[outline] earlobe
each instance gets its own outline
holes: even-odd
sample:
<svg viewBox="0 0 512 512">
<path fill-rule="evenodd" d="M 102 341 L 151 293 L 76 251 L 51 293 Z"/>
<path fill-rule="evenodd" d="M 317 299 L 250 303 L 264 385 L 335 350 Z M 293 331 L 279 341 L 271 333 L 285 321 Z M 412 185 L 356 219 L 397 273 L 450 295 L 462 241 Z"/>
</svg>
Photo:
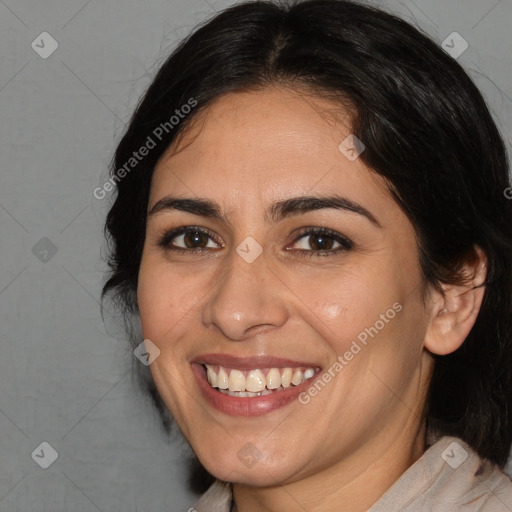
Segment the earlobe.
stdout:
<svg viewBox="0 0 512 512">
<path fill-rule="evenodd" d="M 464 278 L 464 282 L 460 284 L 441 284 L 442 291 L 433 290 L 430 303 L 431 311 L 429 325 L 425 336 L 424 345 L 427 350 L 438 355 L 445 355 L 453 352 L 461 346 L 471 330 L 476 320 L 481 307 L 485 291 L 484 285 L 487 269 L 487 258 L 483 250 L 479 246 L 474 246 L 474 257 L 462 265 L 459 272 Z"/>
</svg>

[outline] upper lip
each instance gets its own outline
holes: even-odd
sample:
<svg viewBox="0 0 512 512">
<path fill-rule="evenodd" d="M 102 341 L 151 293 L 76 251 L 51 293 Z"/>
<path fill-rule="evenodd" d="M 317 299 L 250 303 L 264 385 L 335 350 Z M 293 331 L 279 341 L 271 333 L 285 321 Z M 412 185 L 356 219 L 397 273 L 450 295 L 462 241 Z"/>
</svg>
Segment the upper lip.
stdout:
<svg viewBox="0 0 512 512">
<path fill-rule="evenodd" d="M 242 371 L 265 368 L 278 368 L 295 367 L 316 368 L 320 366 L 315 363 L 293 360 L 268 355 L 252 356 L 243 356 L 243 357 L 224 354 L 213 354 L 203 354 L 194 358 L 191 362 L 198 364 L 205 364 L 222 366 L 226 368 L 237 369 Z"/>
</svg>

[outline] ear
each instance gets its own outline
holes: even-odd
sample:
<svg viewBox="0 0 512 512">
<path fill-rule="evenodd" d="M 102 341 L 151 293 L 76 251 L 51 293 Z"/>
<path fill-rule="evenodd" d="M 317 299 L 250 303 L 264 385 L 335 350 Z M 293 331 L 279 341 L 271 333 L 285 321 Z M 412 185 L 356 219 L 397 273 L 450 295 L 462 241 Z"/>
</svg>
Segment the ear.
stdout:
<svg viewBox="0 0 512 512">
<path fill-rule="evenodd" d="M 459 348 L 467 337 L 476 320 L 483 300 L 485 289 L 484 284 L 487 272 L 487 258 L 483 250 L 479 246 L 474 246 L 474 257 L 470 258 L 460 268 L 460 273 L 466 279 L 462 285 L 441 284 L 442 292 L 432 289 L 430 298 L 431 310 L 430 320 L 425 337 L 424 346 L 432 353 L 439 355 L 445 355 L 453 352 Z"/>
</svg>

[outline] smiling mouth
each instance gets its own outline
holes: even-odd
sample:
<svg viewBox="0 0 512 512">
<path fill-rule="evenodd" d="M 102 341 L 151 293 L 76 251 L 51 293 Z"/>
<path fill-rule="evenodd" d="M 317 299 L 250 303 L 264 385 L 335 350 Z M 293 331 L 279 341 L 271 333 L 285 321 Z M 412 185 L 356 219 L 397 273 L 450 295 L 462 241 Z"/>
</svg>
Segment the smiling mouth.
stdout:
<svg viewBox="0 0 512 512">
<path fill-rule="evenodd" d="M 277 367 L 248 370 L 240 370 L 231 368 L 227 368 L 219 365 L 202 364 L 206 371 L 207 381 L 211 387 L 226 395 L 237 397 L 258 397 L 268 395 L 295 387 L 313 378 L 320 370 L 320 368 L 306 367 Z"/>
</svg>

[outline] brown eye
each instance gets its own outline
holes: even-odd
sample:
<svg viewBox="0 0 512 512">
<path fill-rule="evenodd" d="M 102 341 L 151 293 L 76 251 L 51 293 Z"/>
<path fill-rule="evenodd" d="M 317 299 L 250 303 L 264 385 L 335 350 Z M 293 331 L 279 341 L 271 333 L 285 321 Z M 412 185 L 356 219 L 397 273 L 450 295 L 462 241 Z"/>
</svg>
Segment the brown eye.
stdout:
<svg viewBox="0 0 512 512">
<path fill-rule="evenodd" d="M 318 250 L 331 250 L 335 242 L 332 238 L 323 234 L 313 234 L 308 236 L 308 242 L 311 248 Z"/>
<path fill-rule="evenodd" d="M 206 248 L 208 241 L 208 236 L 203 233 L 199 231 L 194 232 L 189 232 L 183 235 L 183 241 L 187 248 L 198 248 L 196 247 Z"/>
<path fill-rule="evenodd" d="M 338 253 L 352 249 L 354 245 L 352 241 L 339 233 L 323 228 L 310 228 L 303 231 L 300 236 L 295 239 L 292 248 L 302 255 L 313 256 L 325 256 Z"/>
<path fill-rule="evenodd" d="M 158 245 L 168 250 L 191 252 L 195 251 L 199 252 L 203 250 L 219 248 L 221 245 L 214 240 L 214 235 L 201 228 L 188 226 L 190 227 L 181 227 L 165 233 L 158 243 Z"/>
</svg>

